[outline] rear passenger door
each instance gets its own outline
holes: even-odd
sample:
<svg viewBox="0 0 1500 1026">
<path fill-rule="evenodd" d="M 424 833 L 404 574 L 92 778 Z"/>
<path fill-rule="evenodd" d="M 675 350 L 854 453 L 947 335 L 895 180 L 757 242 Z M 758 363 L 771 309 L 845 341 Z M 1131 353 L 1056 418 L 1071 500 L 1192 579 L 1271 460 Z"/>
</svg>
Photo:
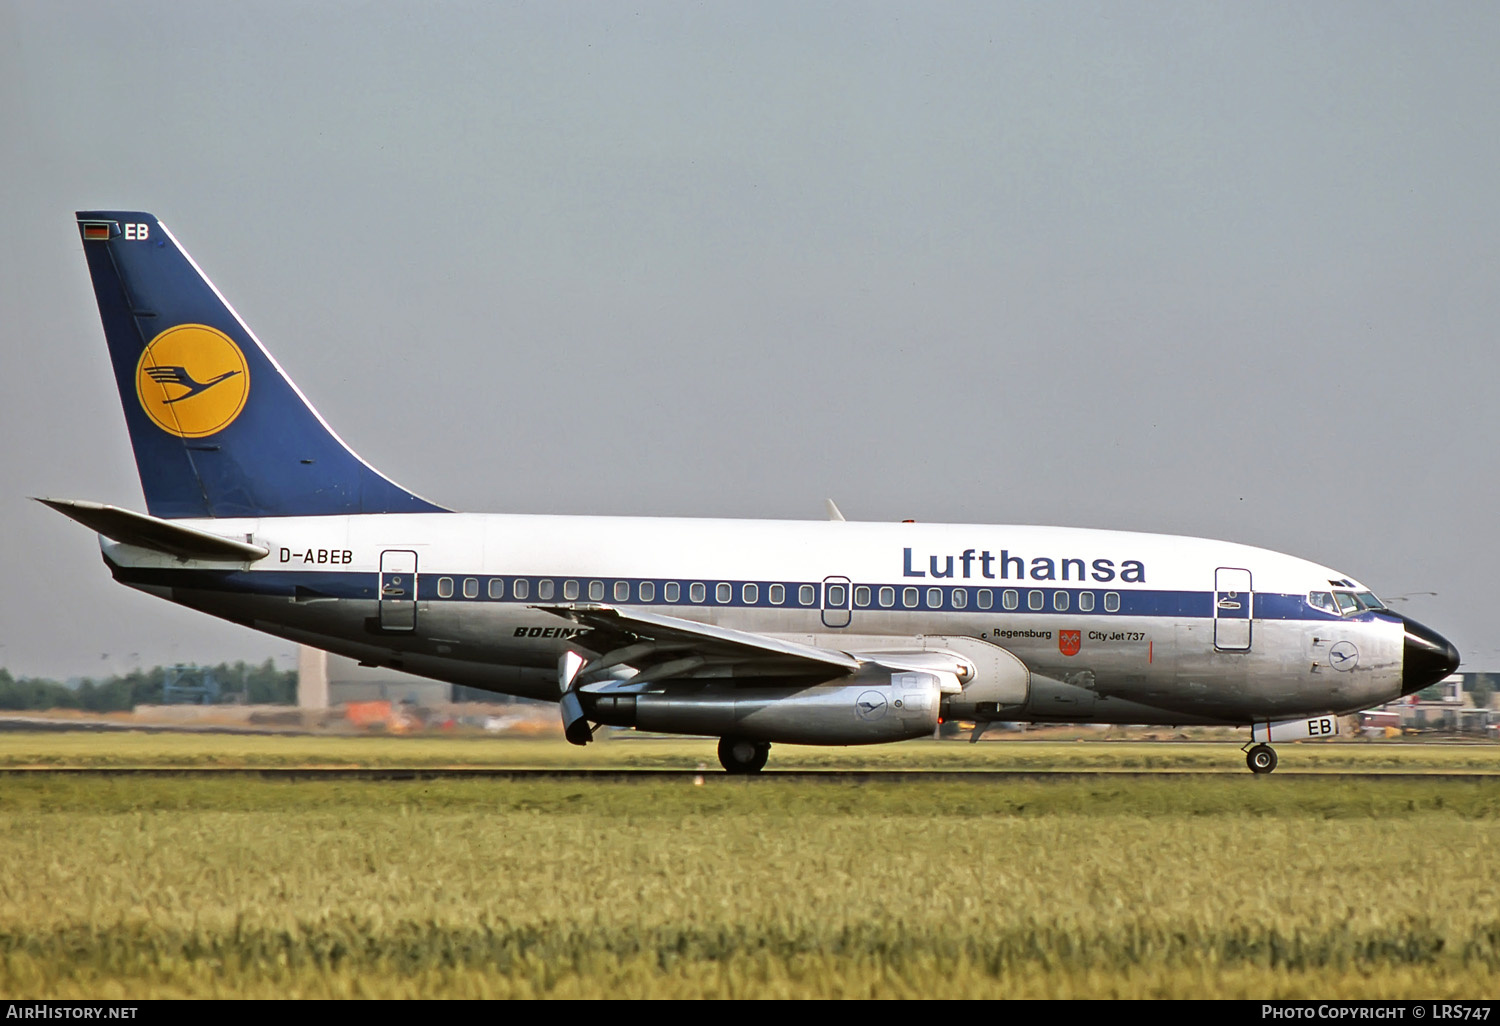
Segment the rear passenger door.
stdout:
<svg viewBox="0 0 1500 1026">
<path fill-rule="evenodd" d="M 414 631 L 417 606 L 417 552 L 410 550 L 387 550 L 381 553 L 379 584 L 379 622 L 382 630 L 399 631 Z"/>
</svg>

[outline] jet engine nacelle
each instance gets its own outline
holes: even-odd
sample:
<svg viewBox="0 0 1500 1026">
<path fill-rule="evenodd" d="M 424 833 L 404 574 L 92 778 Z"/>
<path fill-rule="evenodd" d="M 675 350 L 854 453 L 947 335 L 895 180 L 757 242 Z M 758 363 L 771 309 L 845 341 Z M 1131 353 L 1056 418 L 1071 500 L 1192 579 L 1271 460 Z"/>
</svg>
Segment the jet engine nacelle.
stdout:
<svg viewBox="0 0 1500 1026">
<path fill-rule="evenodd" d="M 960 693 L 945 695 L 942 712 L 945 719 L 988 720 L 1012 718 L 1027 704 L 1033 685 L 1033 675 L 1019 658 L 1007 650 L 984 640 L 959 636 L 946 637 L 930 636 L 924 640 L 930 645 L 936 645 L 961 657 L 969 667 L 969 673 Z"/>
<path fill-rule="evenodd" d="M 900 639 L 901 649 L 887 647 L 898 639 L 883 636 L 811 634 L 784 636 L 790 641 L 847 651 L 870 663 L 882 665 L 890 670 L 947 671 L 940 715 L 946 719 L 989 720 L 1020 718 L 1032 697 L 1034 679 L 1026 664 L 1011 652 L 985 639 L 958 635 L 926 635 Z M 959 686 L 952 686 L 955 675 Z"/>
<path fill-rule="evenodd" d="M 597 722 L 655 732 L 728 736 L 775 743 L 850 745 L 879 743 L 929 736 L 936 728 L 942 691 L 958 689 L 957 680 L 950 674 L 867 666 L 855 674 L 823 684 L 801 687 L 732 686 L 718 683 L 669 685 L 661 690 L 633 694 L 581 692 L 586 714 Z"/>
</svg>

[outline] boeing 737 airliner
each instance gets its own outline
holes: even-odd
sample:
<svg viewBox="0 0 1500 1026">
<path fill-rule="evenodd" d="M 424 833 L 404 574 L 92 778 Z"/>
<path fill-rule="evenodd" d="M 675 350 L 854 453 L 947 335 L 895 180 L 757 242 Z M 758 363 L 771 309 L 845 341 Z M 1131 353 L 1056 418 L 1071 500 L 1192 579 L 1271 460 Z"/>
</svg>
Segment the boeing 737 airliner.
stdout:
<svg viewBox="0 0 1500 1026">
<path fill-rule="evenodd" d="M 359 458 L 323 420 L 165 226 L 149 213 L 97 211 L 76 216 L 144 492 L 146 514 L 80 500 L 41 500 L 100 534 L 104 561 L 118 582 L 212 615 L 373 664 L 496 692 L 558 701 L 566 738 L 584 745 L 600 724 L 720 737 L 719 756 L 729 773 L 759 772 L 773 743 L 846 746 L 930 736 L 943 717 L 984 725 L 998 721 L 1237 725 L 1250 728 L 1249 768 L 1264 774 L 1277 764 L 1270 742 L 1334 734 L 1338 717 L 1422 689 L 1455 670 L 1460 654 L 1441 635 L 1390 610 L 1348 574 L 1302 559 L 1240 544 L 1160 535 L 1049 527 L 495 515 L 456 513 L 406 491 Z"/>
</svg>

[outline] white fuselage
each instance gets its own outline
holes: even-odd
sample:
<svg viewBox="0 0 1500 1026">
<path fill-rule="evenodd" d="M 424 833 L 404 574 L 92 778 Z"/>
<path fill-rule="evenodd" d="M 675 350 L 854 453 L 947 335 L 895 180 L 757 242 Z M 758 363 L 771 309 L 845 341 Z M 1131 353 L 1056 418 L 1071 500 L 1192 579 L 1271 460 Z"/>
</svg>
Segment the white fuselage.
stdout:
<svg viewBox="0 0 1500 1026">
<path fill-rule="evenodd" d="M 1340 614 L 1309 603 L 1311 592 L 1365 591 L 1339 571 L 1285 554 L 1233 543 L 1161 535 L 1049 527 L 459 514 L 454 513 L 200 520 L 180 523 L 269 548 L 269 556 L 248 564 L 187 561 L 105 540 L 105 556 L 122 582 L 264 631 L 370 662 L 499 692 L 556 699 L 558 659 L 579 632 L 569 621 L 536 605 L 606 604 L 849 651 L 908 649 L 927 636 L 982 639 L 1013 654 L 1052 689 L 1035 685 L 1028 707 L 1008 718 L 1102 722 L 1239 723 L 1358 710 L 1401 693 L 1403 626 L 1383 609 Z"/>
</svg>

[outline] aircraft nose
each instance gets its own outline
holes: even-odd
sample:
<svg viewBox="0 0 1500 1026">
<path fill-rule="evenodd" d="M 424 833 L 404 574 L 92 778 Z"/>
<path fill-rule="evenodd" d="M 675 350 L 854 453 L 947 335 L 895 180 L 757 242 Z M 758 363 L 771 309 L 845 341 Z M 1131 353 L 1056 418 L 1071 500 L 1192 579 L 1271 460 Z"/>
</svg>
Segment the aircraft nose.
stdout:
<svg viewBox="0 0 1500 1026">
<path fill-rule="evenodd" d="M 1405 630 L 1401 695 L 1408 695 L 1435 684 L 1455 671 L 1460 664 L 1460 654 L 1454 645 L 1436 632 L 1409 618 L 1401 617 Z"/>
</svg>

